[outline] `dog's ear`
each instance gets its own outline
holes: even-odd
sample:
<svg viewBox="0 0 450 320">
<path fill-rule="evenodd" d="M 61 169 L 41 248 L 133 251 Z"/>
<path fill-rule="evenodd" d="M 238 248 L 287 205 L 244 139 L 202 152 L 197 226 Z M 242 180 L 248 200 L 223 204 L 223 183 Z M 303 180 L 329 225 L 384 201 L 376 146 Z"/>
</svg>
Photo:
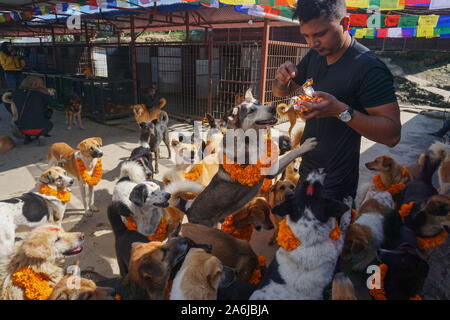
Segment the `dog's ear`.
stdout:
<svg viewBox="0 0 450 320">
<path fill-rule="evenodd" d="M 236 272 L 234 269 L 227 266 L 223 265 L 223 269 L 220 280 L 219 284 L 219 288 L 222 289 L 229 287 L 230 285 L 236 281 Z"/>
<path fill-rule="evenodd" d="M 141 245 L 146 244 L 142 242 L 133 242 L 131 245 L 132 250 L 140 246 Z"/>
<path fill-rule="evenodd" d="M 29 258 L 42 259 L 46 259 L 52 256 L 50 247 L 48 243 L 47 236 L 43 233 L 34 233 L 30 238 L 23 242 L 20 250 Z"/>
<path fill-rule="evenodd" d="M 252 100 L 254 99 L 252 93 L 252 87 L 249 87 L 245 93 L 244 99 L 245 98 L 247 100 Z"/>
<path fill-rule="evenodd" d="M 147 123 L 145 122 L 140 122 L 139 125 L 141 129 L 146 129 L 147 127 Z"/>
<path fill-rule="evenodd" d="M 352 255 L 356 255 L 357 254 L 365 249 L 367 244 L 365 244 L 359 240 L 356 239 L 352 241 L 351 250 Z"/>
<path fill-rule="evenodd" d="M 233 123 L 237 122 L 239 115 L 239 110 L 241 110 L 237 107 L 232 108 L 234 109 L 228 111 L 226 114 L 226 120 L 231 122 Z"/>
<path fill-rule="evenodd" d="M 391 168 L 394 162 L 393 159 L 390 158 L 385 156 L 382 161 L 382 166 L 386 168 Z"/>
<path fill-rule="evenodd" d="M 148 196 L 148 192 L 147 187 L 143 184 L 139 184 L 133 188 L 130 194 L 129 199 L 131 202 L 140 207 L 144 204 Z"/>
<path fill-rule="evenodd" d="M 99 137 L 93 137 L 95 138 L 91 138 L 95 141 L 96 141 L 99 146 L 102 146 L 102 139 Z"/>
<path fill-rule="evenodd" d="M 158 124 L 158 119 L 155 119 L 150 122 L 155 125 Z"/>
<path fill-rule="evenodd" d="M 205 262 L 204 267 L 204 271 L 207 276 L 208 283 L 209 283 L 211 287 L 215 289 L 219 287 L 219 284 L 223 270 L 223 266 L 219 259 L 214 256 L 212 256 Z"/>
<path fill-rule="evenodd" d="M 172 147 L 178 146 L 177 145 L 181 142 L 175 139 L 172 139 L 171 143 Z"/>
<path fill-rule="evenodd" d="M 50 184 L 54 182 L 51 172 L 48 170 L 41 174 L 39 181 L 43 184 Z"/>
</svg>

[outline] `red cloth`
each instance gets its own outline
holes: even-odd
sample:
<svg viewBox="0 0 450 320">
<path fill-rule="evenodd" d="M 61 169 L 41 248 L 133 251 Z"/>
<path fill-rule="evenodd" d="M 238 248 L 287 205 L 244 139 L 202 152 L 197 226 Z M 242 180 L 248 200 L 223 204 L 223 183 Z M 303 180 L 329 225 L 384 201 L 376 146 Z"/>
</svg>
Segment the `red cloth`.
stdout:
<svg viewBox="0 0 450 320">
<path fill-rule="evenodd" d="M 379 28 L 381 29 L 377 29 L 377 38 L 387 38 L 388 34 L 388 29 L 386 28 Z"/>
<path fill-rule="evenodd" d="M 400 15 L 386 15 L 385 20 L 385 26 L 388 27 L 396 27 L 398 25 L 400 17 Z"/>
<path fill-rule="evenodd" d="M 27 129 L 25 130 L 20 130 L 23 134 L 31 136 L 36 136 L 40 134 L 43 129 Z"/>
<path fill-rule="evenodd" d="M 368 14 L 350 14 L 350 26 L 355 27 L 365 27 L 367 26 Z"/>
</svg>

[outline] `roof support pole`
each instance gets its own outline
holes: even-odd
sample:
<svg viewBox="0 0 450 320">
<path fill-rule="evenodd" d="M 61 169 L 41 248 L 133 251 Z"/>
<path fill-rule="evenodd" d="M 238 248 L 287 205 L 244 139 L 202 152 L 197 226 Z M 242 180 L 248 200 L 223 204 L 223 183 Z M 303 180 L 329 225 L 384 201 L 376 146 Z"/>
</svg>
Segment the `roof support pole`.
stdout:
<svg viewBox="0 0 450 320">
<path fill-rule="evenodd" d="M 185 16 L 186 32 L 186 41 L 190 41 L 190 37 L 189 22 L 189 12 L 187 11 L 185 11 Z"/>
<path fill-rule="evenodd" d="M 212 34 L 208 34 L 208 28 L 205 28 L 205 40 L 207 40 L 208 44 L 208 99 L 207 112 L 210 114 L 214 116 L 212 108 L 212 86 L 213 82 L 212 75 L 213 50 Z"/>
<path fill-rule="evenodd" d="M 265 89 L 266 85 L 267 65 L 268 47 L 269 43 L 270 29 L 269 21 L 268 19 L 264 19 L 264 24 L 263 39 L 261 51 L 261 59 L 260 76 L 259 95 L 259 99 L 263 105 L 265 102 Z"/>
<path fill-rule="evenodd" d="M 56 51 L 55 36 L 54 29 L 52 25 L 51 29 L 52 43 L 52 52 L 53 64 L 54 70 L 57 70 L 57 62 Z"/>
<path fill-rule="evenodd" d="M 138 100 L 137 87 L 137 77 L 136 58 L 135 37 L 135 25 L 134 16 L 130 16 L 130 29 L 131 45 L 130 49 L 131 49 L 130 55 L 131 53 L 131 64 L 132 70 L 133 86 L 134 100 L 134 104 L 137 104 Z"/>
</svg>

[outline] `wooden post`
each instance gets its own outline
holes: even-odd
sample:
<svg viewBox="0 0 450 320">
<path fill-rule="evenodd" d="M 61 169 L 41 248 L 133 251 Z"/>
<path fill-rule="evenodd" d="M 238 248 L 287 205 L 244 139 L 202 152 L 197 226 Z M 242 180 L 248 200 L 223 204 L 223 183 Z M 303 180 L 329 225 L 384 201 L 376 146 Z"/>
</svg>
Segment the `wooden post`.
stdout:
<svg viewBox="0 0 450 320">
<path fill-rule="evenodd" d="M 266 84 L 267 66 L 268 46 L 269 42 L 270 28 L 269 21 L 268 19 L 264 19 L 264 27 L 263 40 L 261 50 L 260 80 L 259 91 L 259 99 L 263 105 L 265 102 L 265 90 Z"/>
<path fill-rule="evenodd" d="M 185 11 L 185 15 L 186 31 L 186 41 L 190 41 L 190 37 L 189 22 L 189 12 L 187 11 Z"/>
<path fill-rule="evenodd" d="M 90 43 L 90 39 L 87 26 L 87 22 L 84 23 L 85 31 L 85 41 L 87 46 L 88 52 L 88 65 L 89 69 L 93 75 L 95 74 L 94 71 L 93 65 L 92 52 Z"/>
<path fill-rule="evenodd" d="M 135 29 L 134 16 L 131 16 L 130 21 L 130 26 L 131 46 L 131 58 L 132 70 L 133 86 L 134 100 L 134 104 L 138 104 L 137 83 L 137 77 L 136 58 L 135 37 Z"/>
<path fill-rule="evenodd" d="M 206 38 L 208 42 L 208 99 L 207 112 L 212 115 L 214 116 L 212 108 L 212 82 L 213 84 L 212 73 L 213 53 L 213 41 L 212 34 L 208 35 L 208 29 L 206 28 L 205 40 Z"/>
</svg>

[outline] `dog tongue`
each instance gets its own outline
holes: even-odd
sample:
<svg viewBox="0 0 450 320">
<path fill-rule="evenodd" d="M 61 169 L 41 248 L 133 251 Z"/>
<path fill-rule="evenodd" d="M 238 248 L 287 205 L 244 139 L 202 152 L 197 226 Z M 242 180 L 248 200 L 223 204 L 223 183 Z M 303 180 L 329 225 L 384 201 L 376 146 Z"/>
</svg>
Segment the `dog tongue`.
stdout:
<svg viewBox="0 0 450 320">
<path fill-rule="evenodd" d="M 80 245 L 75 248 L 71 250 L 69 250 L 65 252 L 64 251 L 64 255 L 73 255 L 78 253 L 82 251 L 83 247 L 82 249 L 82 245 Z"/>
</svg>

